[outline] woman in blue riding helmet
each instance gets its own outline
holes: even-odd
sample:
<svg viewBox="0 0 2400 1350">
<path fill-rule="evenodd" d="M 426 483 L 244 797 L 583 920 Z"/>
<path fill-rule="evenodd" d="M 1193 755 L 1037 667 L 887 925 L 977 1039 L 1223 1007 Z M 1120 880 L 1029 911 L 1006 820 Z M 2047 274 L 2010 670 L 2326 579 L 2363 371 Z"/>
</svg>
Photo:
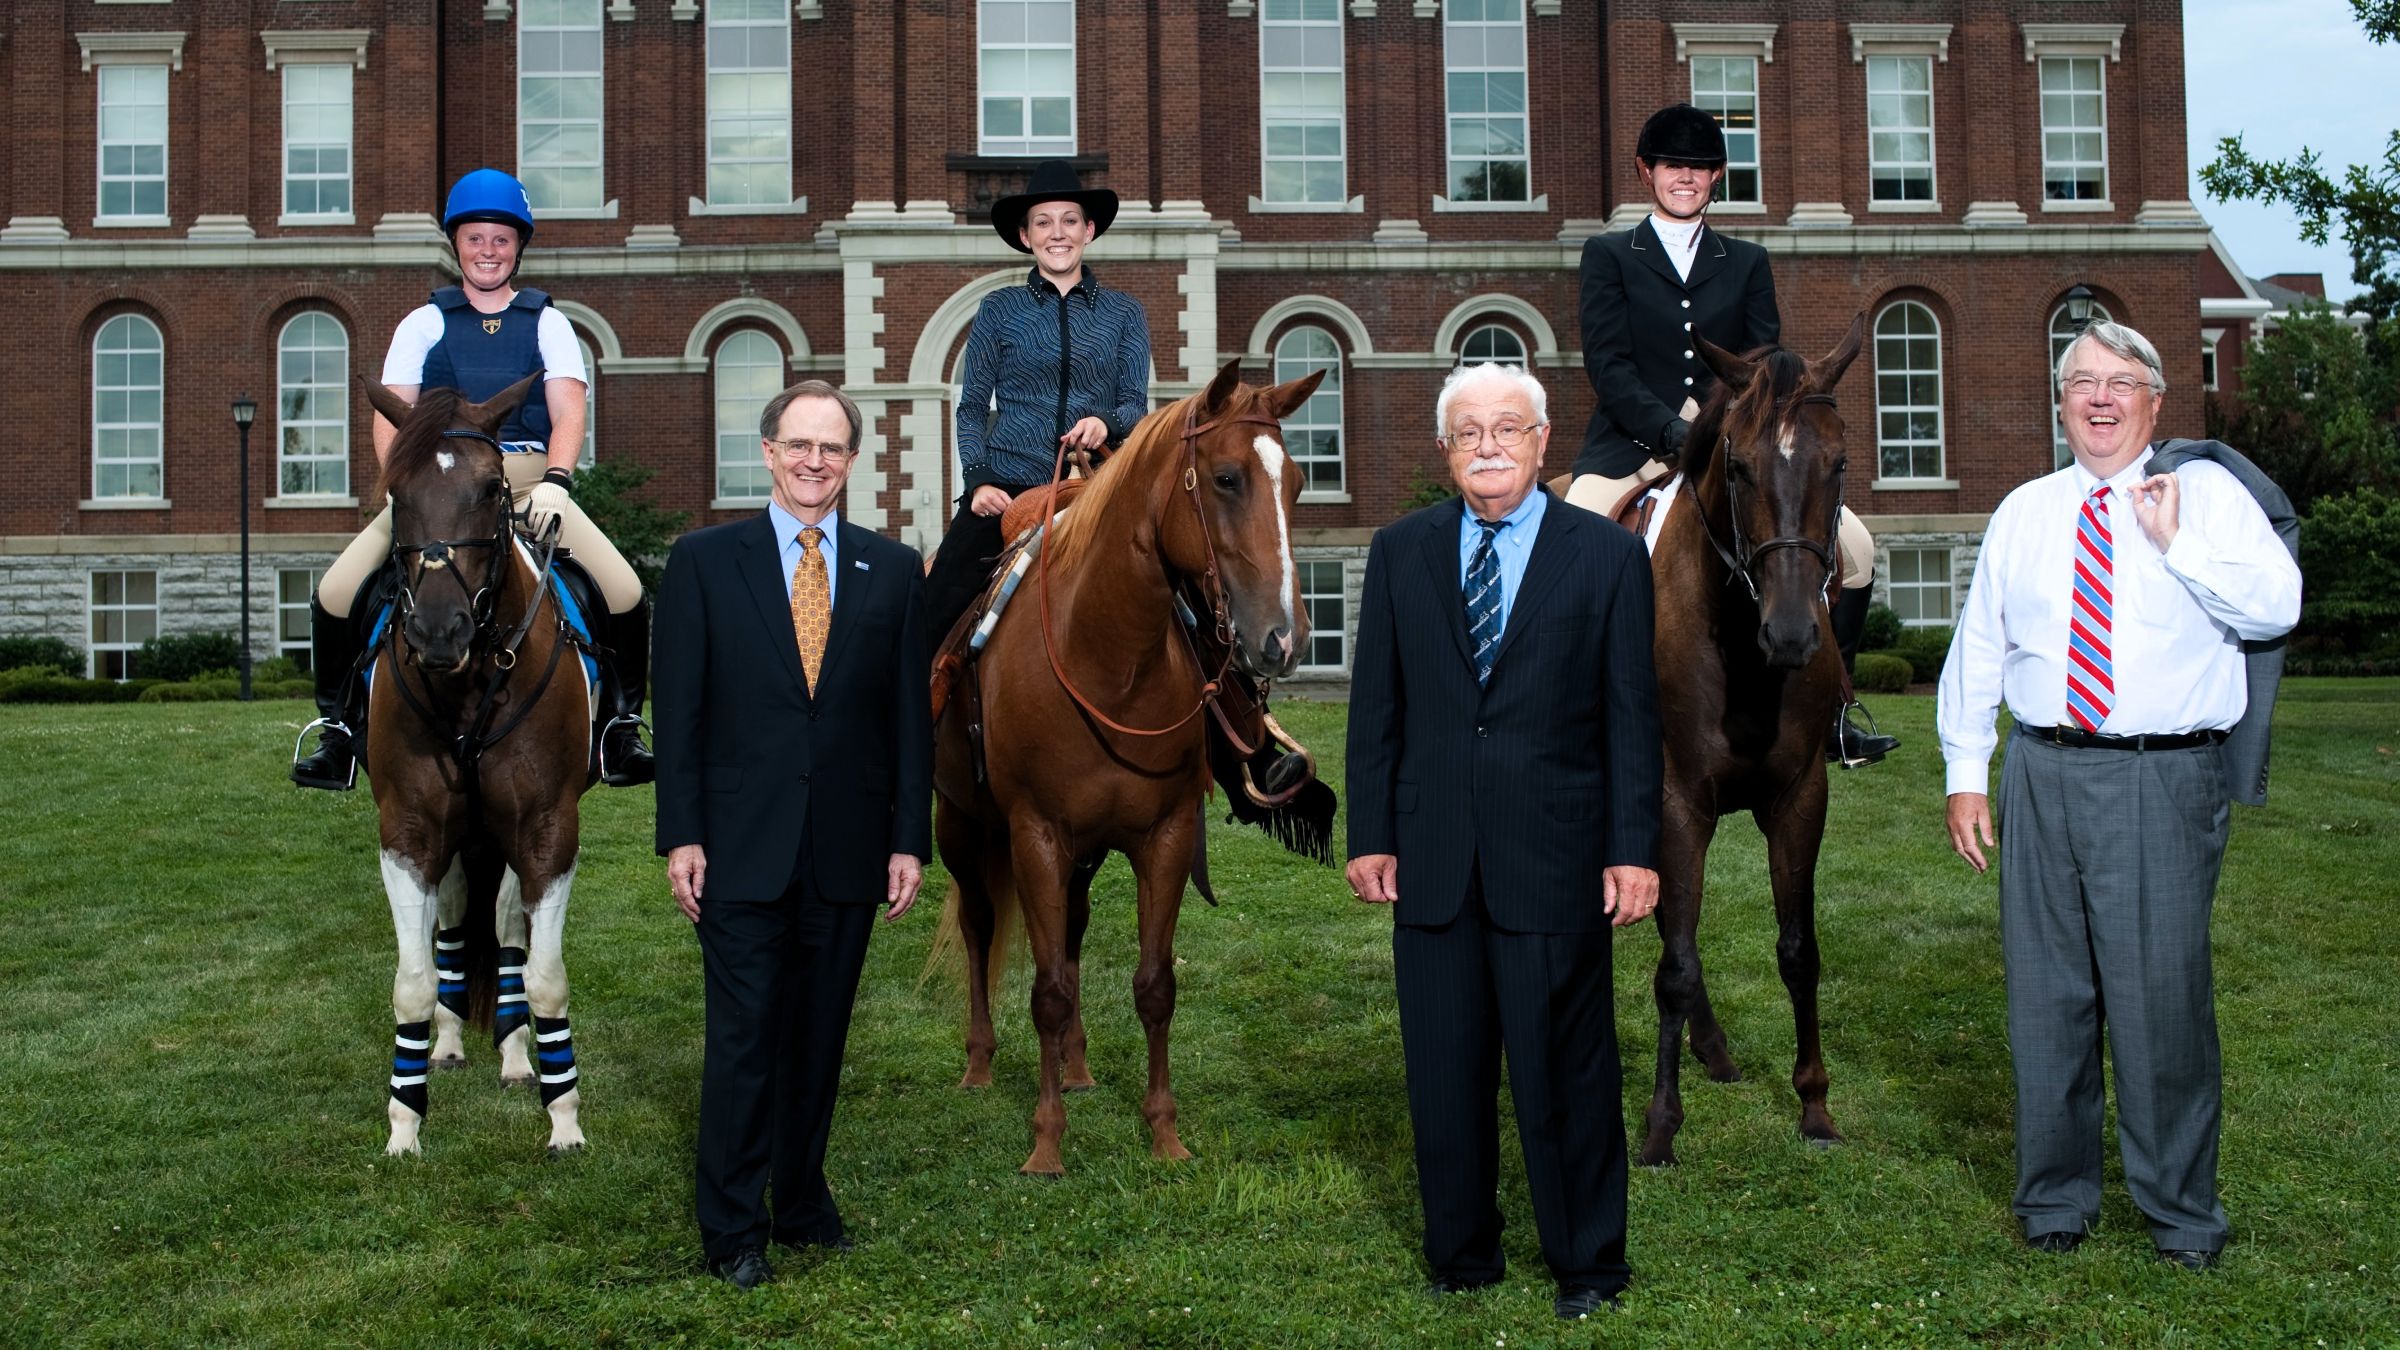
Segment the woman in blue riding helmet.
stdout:
<svg viewBox="0 0 2400 1350">
<path fill-rule="evenodd" d="M 604 782 L 623 787 L 652 780 L 651 757 L 637 736 L 649 654 L 648 609 L 637 573 L 572 500 L 569 489 L 585 429 L 586 372 L 572 327 L 543 291 L 513 288 L 512 280 L 535 227 L 529 200 L 517 178 L 485 167 L 461 177 L 448 196 L 442 224 L 458 258 L 462 284 L 441 289 L 399 323 L 381 379 L 397 396 L 413 402 L 424 388 L 451 387 L 468 401 L 482 401 L 537 370 L 546 374 L 541 397 L 528 400 L 499 430 L 506 473 L 517 506 L 537 535 L 556 519 L 559 544 L 585 568 L 601 592 L 608 611 L 598 635 L 615 678 L 600 749 Z M 388 505 L 327 570 L 312 601 L 312 647 L 321 740 L 315 752 L 295 762 L 291 778 L 303 786 L 345 790 L 353 784 L 355 759 L 347 685 L 359 648 L 350 610 L 361 587 L 388 559 L 393 538 Z M 378 415 L 372 433 L 378 461 L 386 458 L 395 429 Z"/>
</svg>

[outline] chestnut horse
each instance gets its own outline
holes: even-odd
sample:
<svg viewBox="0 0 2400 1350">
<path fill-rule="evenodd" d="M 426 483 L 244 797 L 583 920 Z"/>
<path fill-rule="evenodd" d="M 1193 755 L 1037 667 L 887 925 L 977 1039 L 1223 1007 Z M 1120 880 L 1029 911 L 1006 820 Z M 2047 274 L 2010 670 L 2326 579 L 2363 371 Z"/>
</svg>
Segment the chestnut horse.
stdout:
<svg viewBox="0 0 2400 1350">
<path fill-rule="evenodd" d="M 1766 838 L 1778 931 L 1777 958 L 1794 1010 L 1798 1046 L 1793 1074 L 1803 1137 L 1827 1146 L 1841 1139 L 1826 1111 L 1828 1081 L 1819 1035 L 1815 875 L 1829 795 L 1822 749 L 1846 694 L 1840 655 L 1830 635 L 1827 601 L 1841 574 L 1835 544 L 1844 472 L 1844 429 L 1831 392 L 1862 346 L 1864 315 L 1829 356 L 1815 364 L 1777 347 L 1738 357 L 1701 340 L 1698 347 L 1721 383 L 1685 439 L 1681 486 L 1652 549 L 1658 620 L 1654 649 L 1664 738 L 1665 784 L 1657 921 L 1664 947 L 1653 986 L 1660 1016 L 1656 1080 L 1639 1161 L 1671 1166 L 1684 1113 L 1678 1085 L 1679 1045 L 1687 1021 L 1692 1052 L 1717 1082 L 1740 1078 L 1703 982 L 1696 940 L 1707 852 L 1720 817 L 1747 810 Z"/>
<path fill-rule="evenodd" d="M 1167 1042 L 1175 998 L 1173 936 L 1183 893 L 1204 840 L 1202 806 L 1211 781 L 1204 740 L 1204 694 L 1225 672 L 1203 668 L 1178 612 L 1178 596 L 1200 622 L 1215 624 L 1247 671 L 1264 678 L 1289 673 L 1309 640 L 1288 523 L 1303 474 L 1284 452 L 1280 422 L 1312 393 L 1322 373 L 1260 391 L 1238 381 L 1239 362 L 1228 364 L 1203 392 L 1149 414 L 1048 528 L 1036 563 L 982 651 L 973 696 L 951 699 L 936 730 L 937 845 L 953 879 L 945 918 L 964 935 L 970 1006 L 965 1087 L 989 1086 L 995 1039 L 988 1003 L 1005 948 L 996 939 L 1009 912 L 1020 914 L 1035 967 L 1030 1010 L 1040 1043 L 1040 1093 L 1025 1174 L 1062 1176 L 1063 1088 L 1090 1088 L 1080 1010 L 1080 957 L 1093 875 L 1110 850 L 1127 856 L 1137 882 L 1140 954 L 1132 989 L 1148 1042 L 1149 1081 L 1143 1104 L 1156 1158 L 1189 1158 L 1177 1134 Z"/>
<path fill-rule="evenodd" d="M 428 390 L 413 407 L 373 381 L 363 382 L 371 404 L 397 428 L 384 471 L 400 578 L 397 604 L 380 637 L 370 699 L 368 758 L 380 822 L 381 867 L 398 942 L 387 1154 L 420 1153 L 428 1068 L 462 1067 L 461 1025 L 470 1018 L 494 1029 L 504 1083 L 538 1083 L 554 1153 L 583 1146 L 561 937 L 578 854 L 578 799 L 589 783 L 591 691 L 543 565 L 517 534 L 495 430 L 532 387 L 538 372 L 481 404 L 463 404 L 452 390 Z"/>
</svg>

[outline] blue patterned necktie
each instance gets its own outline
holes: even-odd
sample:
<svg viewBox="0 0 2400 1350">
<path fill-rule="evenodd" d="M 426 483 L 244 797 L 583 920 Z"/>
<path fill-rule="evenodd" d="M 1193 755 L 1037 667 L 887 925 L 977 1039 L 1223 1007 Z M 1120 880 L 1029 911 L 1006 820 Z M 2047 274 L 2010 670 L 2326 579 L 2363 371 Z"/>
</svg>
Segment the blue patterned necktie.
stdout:
<svg viewBox="0 0 2400 1350">
<path fill-rule="evenodd" d="M 1477 522 L 1484 533 L 1468 565 L 1465 589 L 1465 608 L 1478 685 L 1488 684 L 1503 630 L 1502 608 L 1503 594 L 1500 568 L 1496 555 L 1495 542 L 1497 534 L 1508 523 L 1504 521 Z"/>
</svg>

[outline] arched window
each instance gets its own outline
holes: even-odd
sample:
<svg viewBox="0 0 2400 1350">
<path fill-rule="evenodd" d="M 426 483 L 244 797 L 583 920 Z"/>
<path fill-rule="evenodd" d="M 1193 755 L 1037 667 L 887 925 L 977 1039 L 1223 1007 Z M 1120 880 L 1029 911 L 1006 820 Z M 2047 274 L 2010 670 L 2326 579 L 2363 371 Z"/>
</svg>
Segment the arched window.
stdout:
<svg viewBox="0 0 2400 1350">
<path fill-rule="evenodd" d="M 1501 324 L 1486 324 L 1470 331 L 1462 343 L 1459 358 L 1460 364 L 1490 362 L 1522 366 L 1526 364 L 1524 344 L 1513 330 Z"/>
<path fill-rule="evenodd" d="M 597 425 L 597 355 L 592 345 L 579 331 L 576 340 L 586 371 L 586 421 L 578 461 L 578 467 L 590 468 L 596 461 Z"/>
<path fill-rule="evenodd" d="M 1302 326 L 1291 329 L 1276 344 L 1274 351 L 1274 383 L 1282 384 L 1321 369 L 1327 375 L 1307 401 L 1282 422 L 1286 449 L 1303 474 L 1302 492 L 1339 494 L 1344 491 L 1341 350 L 1331 335 L 1321 328 Z"/>
<path fill-rule="evenodd" d="M 345 329 L 332 315 L 319 311 L 301 312 L 284 326 L 278 340 L 277 436 L 278 452 L 278 493 L 283 496 L 349 496 L 348 347 Z"/>
<path fill-rule="evenodd" d="M 2067 349 L 2082 332 L 2069 317 L 2064 302 L 2054 308 L 2048 323 L 2049 363 L 2045 376 L 2049 386 L 2050 420 L 2054 451 L 2054 468 L 2063 468 L 2071 459 L 2060 416 L 2061 411 L 2056 376 L 2057 368 Z M 2113 321 L 2110 312 L 2101 304 L 2094 300 L 2088 322 Z"/>
<path fill-rule="evenodd" d="M 163 340 L 157 326 L 141 315 L 121 314 L 103 324 L 95 338 L 93 380 L 93 497 L 98 498 L 162 499 L 163 495 Z"/>
<path fill-rule="evenodd" d="M 717 349 L 714 372 L 714 387 L 718 499 L 756 501 L 770 496 L 771 478 L 759 446 L 758 419 L 766 403 L 785 386 L 784 352 L 770 336 L 753 328 L 732 332 Z"/>
<path fill-rule="evenodd" d="M 1915 301 L 1902 301 L 1885 308 L 1875 325 L 1879 462 L 1879 476 L 1886 480 L 1940 481 L 1943 476 L 1942 400 L 1939 326 L 1930 308 Z"/>
</svg>

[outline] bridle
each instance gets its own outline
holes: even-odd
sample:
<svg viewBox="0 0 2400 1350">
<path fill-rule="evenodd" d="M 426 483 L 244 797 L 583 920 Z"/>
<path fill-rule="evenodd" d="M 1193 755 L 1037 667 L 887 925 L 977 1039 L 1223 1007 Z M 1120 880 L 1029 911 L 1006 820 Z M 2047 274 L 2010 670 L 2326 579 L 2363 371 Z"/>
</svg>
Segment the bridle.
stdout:
<svg viewBox="0 0 2400 1350">
<path fill-rule="evenodd" d="M 516 729 L 538 704 L 570 643 L 563 613 L 555 621 L 560 633 L 536 687 L 520 701 L 506 724 L 491 730 L 499 699 L 517 662 L 517 654 L 550 596 L 550 580 L 557 547 L 556 521 L 536 541 L 542 550 L 532 599 L 514 628 L 499 638 L 496 610 L 506 551 L 514 544 L 518 515 L 504 499 L 493 536 L 458 540 L 443 539 L 393 547 L 393 555 L 401 564 L 395 619 L 386 625 L 383 644 L 389 652 L 394 683 L 406 703 L 429 728 L 440 724 L 431 706 L 436 697 L 428 684 L 421 697 L 401 672 L 400 632 L 417 607 L 416 593 L 429 573 L 447 573 L 466 596 L 475 628 L 468 644 L 469 658 L 488 649 L 492 667 L 474 716 L 449 748 L 472 788 L 479 756 Z M 463 549 L 490 549 L 492 562 L 481 588 L 470 592 L 456 565 Z M 474 429 L 454 428 L 440 433 L 443 439 L 475 439 L 503 454 L 496 438 Z"/>
<path fill-rule="evenodd" d="M 1729 434 L 1721 436 L 1719 457 L 1724 477 L 1731 546 L 1720 540 L 1705 508 L 1697 511 L 1702 531 L 1730 573 L 1728 581 L 1739 578 L 1754 604 L 1762 603 L 1757 571 L 1762 559 L 1778 549 L 1794 548 L 1806 551 L 1818 559 L 1826 574 L 1818 589 L 1828 594 L 1841 573 L 1837 545 L 1841 506 L 1841 484 L 1838 477 L 1825 539 L 1821 540 L 1800 534 L 1775 536 L 1753 545 L 1744 537 L 1738 478 L 1730 471 L 1731 444 Z M 1816 403 L 1833 409 L 1839 406 L 1830 393 L 1810 392 L 1793 401 L 1793 409 Z"/>
<path fill-rule="evenodd" d="M 1204 423 L 1198 421 L 1199 407 L 1196 399 L 1186 411 L 1180 438 L 1180 490 L 1191 507 L 1208 559 L 1196 582 L 1202 606 L 1209 612 L 1217 640 L 1226 650 L 1213 676 L 1206 677 L 1194 705 L 1172 723 L 1154 728 L 1129 727 L 1109 717 L 1075 686 L 1058 654 L 1052 631 L 1049 602 L 1049 549 L 1041 553 L 1037 589 L 1045 654 L 1055 678 L 1079 709 L 1109 729 L 1124 735 L 1152 737 L 1168 734 L 1184 726 L 1215 698 L 1233 661 L 1235 634 L 1197 481 L 1197 445 L 1200 437 L 1225 425 L 1254 424 L 1281 432 L 1281 422 L 1254 412 L 1221 416 Z M 1197 668 L 1205 667 L 1187 627 L 1176 623 Z M 1054 464 L 1052 490 L 1061 481 L 1067 457 L 1063 443 Z"/>
</svg>

